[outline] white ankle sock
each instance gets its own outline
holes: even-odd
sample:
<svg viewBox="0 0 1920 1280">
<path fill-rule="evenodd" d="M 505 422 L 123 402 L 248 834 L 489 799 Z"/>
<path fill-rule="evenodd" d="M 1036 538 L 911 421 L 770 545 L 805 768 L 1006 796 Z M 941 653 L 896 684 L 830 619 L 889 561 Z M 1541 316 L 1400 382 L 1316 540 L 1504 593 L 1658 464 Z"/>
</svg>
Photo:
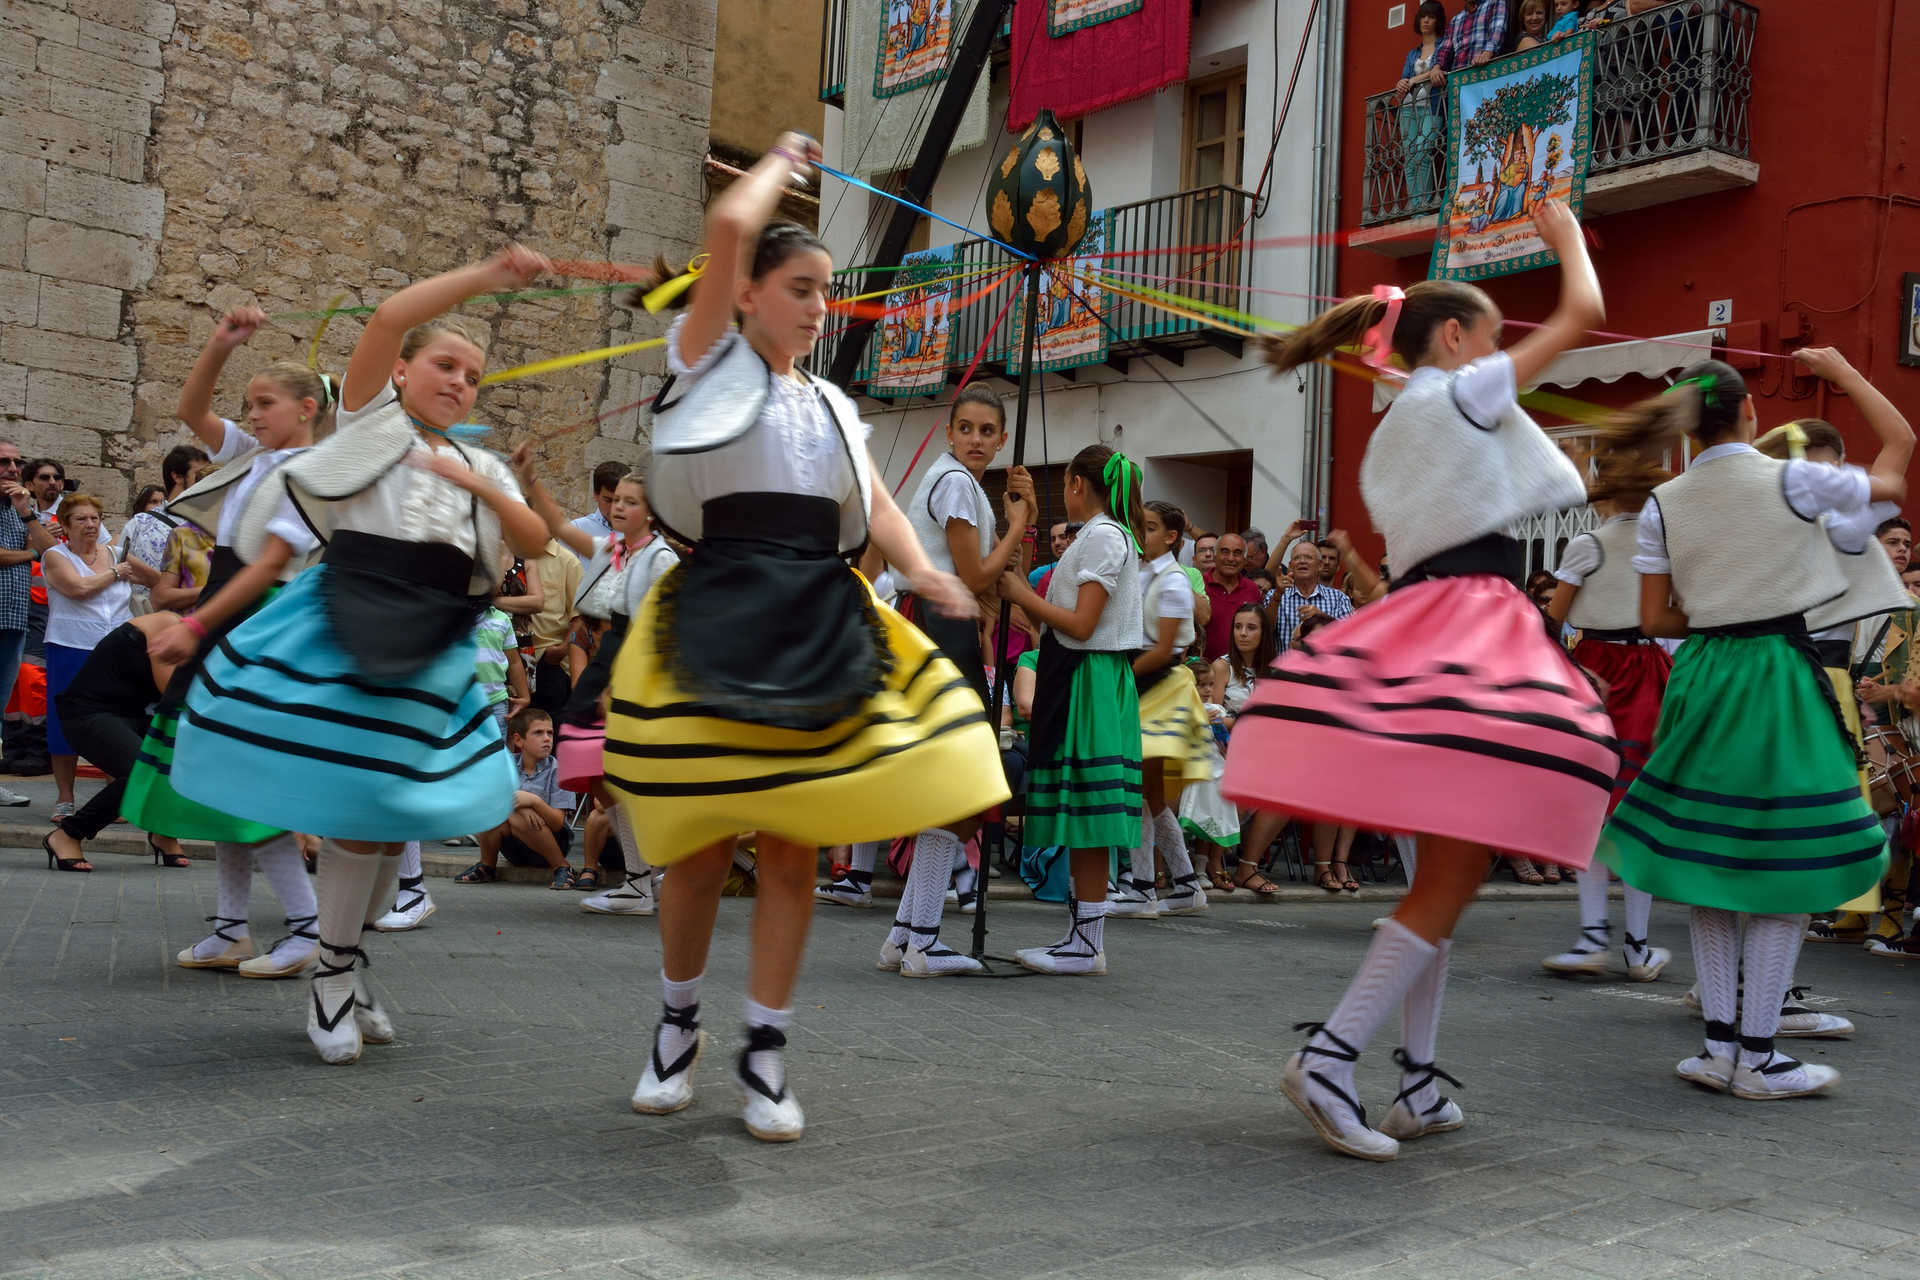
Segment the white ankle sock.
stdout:
<svg viewBox="0 0 1920 1280">
<path fill-rule="evenodd" d="M 1409 1061 L 1421 1069 L 1434 1065 L 1440 1016 L 1450 957 L 1451 939 L 1441 939 L 1435 944 L 1436 954 L 1408 988 L 1402 1002 L 1402 1047 Z M 1416 1112 L 1424 1112 L 1440 1101 L 1438 1090 L 1429 1078 L 1427 1084 L 1406 1100 Z M 1411 1085 L 1416 1078 L 1426 1077 L 1426 1071 L 1404 1073 L 1402 1088 Z"/>
<path fill-rule="evenodd" d="M 253 869 L 253 850 L 251 846 L 223 842 L 216 845 L 217 893 L 216 914 L 224 920 L 240 922 L 236 925 L 229 925 L 226 932 L 236 937 L 248 937 L 251 880 Z"/>
<path fill-rule="evenodd" d="M 1338 1005 L 1323 1025 L 1325 1034 L 1345 1043 L 1355 1053 L 1363 1051 L 1387 1015 L 1425 971 L 1431 968 L 1439 949 L 1390 917 L 1375 932 L 1367 954 Z M 1322 1054 L 1310 1054 L 1307 1060 L 1309 1068 L 1329 1078 L 1349 1095 L 1353 1094 L 1353 1063 Z M 1438 1006 L 1436 997 L 1433 1014 L 1437 1024 Z"/>
<path fill-rule="evenodd" d="M 280 902 L 285 916 L 290 920 L 314 917 L 317 913 L 314 878 L 307 875 L 297 841 L 290 832 L 250 848 L 251 856 Z M 247 851 L 248 846 L 216 845 L 216 856 L 224 860 L 224 850 L 232 847 Z"/>
<path fill-rule="evenodd" d="M 781 1048 L 768 1048 L 746 1053 L 746 1067 L 777 1095 L 783 1090 L 785 1078 L 784 1056 Z M 768 1028 L 783 1034 L 791 1024 L 791 1009 L 771 1009 L 749 998 L 744 1003 L 743 1016 L 750 1036 L 756 1028 Z"/>
<path fill-rule="evenodd" d="M 859 842 L 850 846 L 848 856 L 848 865 L 855 872 L 863 874 L 866 878 L 866 882 L 870 884 L 878 857 L 884 842 Z"/>
<path fill-rule="evenodd" d="M 1653 899 L 1651 894 L 1623 884 L 1624 902 L 1624 935 L 1626 939 L 1628 964 L 1645 964 L 1649 949 L 1647 936 Z"/>
<path fill-rule="evenodd" d="M 667 978 L 663 970 L 662 975 L 663 1001 L 666 1011 L 680 1014 L 692 1026 L 681 1026 L 662 1020 L 656 1028 L 655 1052 L 664 1068 L 671 1068 L 698 1040 L 699 991 L 704 974 L 679 982 Z"/>
<path fill-rule="evenodd" d="M 1749 915 L 1741 951 L 1744 991 L 1740 1014 L 1741 1063 L 1766 1062 L 1771 1055 L 1773 1041 L 1809 918 L 1801 915 Z"/>
<path fill-rule="evenodd" d="M 1130 855 L 1130 878 L 1135 889 L 1143 893 L 1152 893 L 1156 881 L 1154 856 L 1155 850 L 1155 831 L 1150 813 L 1143 804 L 1140 816 L 1139 838 Z"/>
<path fill-rule="evenodd" d="M 979 883 L 979 876 L 967 859 L 964 842 L 957 842 L 959 847 L 954 857 L 953 886 L 957 893 L 963 900 L 976 891 Z M 944 901 L 944 891 L 942 895 Z"/>
<path fill-rule="evenodd" d="M 417 882 L 423 879 L 422 851 L 420 841 L 407 841 L 404 846 L 399 858 L 398 876 L 403 880 L 412 880 Z"/>
<path fill-rule="evenodd" d="M 1594 865 L 1576 873 L 1581 926 L 1583 931 L 1593 929 L 1603 934 L 1609 929 L 1608 894 L 1611 878 L 1608 869 L 1602 865 Z M 1584 940 L 1575 950 L 1589 949 Z"/>
<path fill-rule="evenodd" d="M 1193 875 L 1193 866 L 1182 830 L 1172 807 L 1168 806 L 1152 817 L 1155 849 L 1166 862 L 1170 878 L 1176 882 Z"/>
<path fill-rule="evenodd" d="M 1690 913 L 1690 932 L 1703 1017 L 1707 1025 L 1705 1041 L 1708 1054 L 1730 1058 L 1734 1055 L 1736 1034 L 1734 1024 L 1738 1011 L 1741 962 L 1739 920 L 1734 912 L 1695 906 Z M 1773 1012 L 1777 1020 L 1778 1003 L 1776 999 Z"/>
<path fill-rule="evenodd" d="M 920 833 L 915 840 L 914 855 L 903 890 L 900 917 L 908 923 L 911 936 L 905 943 L 923 951 L 937 944 L 941 919 L 945 905 L 945 889 L 956 861 L 963 856 L 963 848 L 956 834 L 936 827 Z"/>
<path fill-rule="evenodd" d="M 1393 840 L 1405 871 L 1408 884 L 1412 884 L 1417 872 L 1418 853 L 1417 848 L 1417 836 L 1402 834 L 1394 834 Z"/>
</svg>

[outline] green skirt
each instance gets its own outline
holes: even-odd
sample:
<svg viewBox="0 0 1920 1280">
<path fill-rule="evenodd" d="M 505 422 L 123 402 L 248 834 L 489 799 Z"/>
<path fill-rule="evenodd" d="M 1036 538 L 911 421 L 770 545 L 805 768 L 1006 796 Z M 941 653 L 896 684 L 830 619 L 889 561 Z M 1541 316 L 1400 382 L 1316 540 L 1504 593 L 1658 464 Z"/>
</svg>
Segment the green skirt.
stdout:
<svg viewBox="0 0 1920 1280">
<path fill-rule="evenodd" d="M 1691 637 L 1676 657 L 1649 759 L 1602 831 L 1596 856 L 1627 883 L 1662 899 L 1752 914 L 1799 913 L 1827 910 L 1877 884 L 1886 866 L 1885 834 L 1861 792 L 1851 743 L 1843 736 L 1823 673 L 1785 635 Z"/>
<path fill-rule="evenodd" d="M 1133 848 L 1139 839 L 1142 798 L 1140 710 L 1131 664 L 1125 653 L 1066 650 L 1049 634 L 1043 642 L 1038 668 L 1029 761 L 1028 790 L 1023 844 L 1075 848 Z"/>
<path fill-rule="evenodd" d="M 227 815 L 181 796 L 172 786 L 171 771 L 180 699 L 174 696 L 176 690 L 184 692 L 186 675 L 179 675 L 159 704 L 127 781 L 121 812 L 131 825 L 162 836 L 240 844 L 256 844 L 282 835 L 281 829 Z M 274 584 L 251 609 L 232 621 L 235 627 L 277 595 L 281 584 Z M 196 673 L 200 662 L 197 656 L 192 667 Z M 202 646 L 202 653 L 212 644 L 211 640 Z"/>
</svg>

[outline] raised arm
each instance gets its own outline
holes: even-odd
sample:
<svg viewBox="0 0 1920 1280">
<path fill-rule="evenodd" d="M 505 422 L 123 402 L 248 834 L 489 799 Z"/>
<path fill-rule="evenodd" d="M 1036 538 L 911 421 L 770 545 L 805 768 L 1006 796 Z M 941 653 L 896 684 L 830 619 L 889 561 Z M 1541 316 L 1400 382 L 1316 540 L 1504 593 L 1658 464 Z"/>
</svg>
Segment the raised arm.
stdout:
<svg viewBox="0 0 1920 1280">
<path fill-rule="evenodd" d="M 250 339 L 267 320 L 266 312 L 256 307 L 240 307 L 227 312 L 217 323 L 182 387 L 176 408 L 180 421 L 191 429 L 212 454 L 224 445 L 225 433 L 221 417 L 212 410 L 212 400 L 219 377 L 232 352 Z"/>
<path fill-rule="evenodd" d="M 381 302 L 369 318 L 348 364 L 341 390 L 340 408 L 349 412 L 360 409 L 376 397 L 392 377 L 406 331 L 448 311 L 476 295 L 517 289 L 551 266 L 544 257 L 515 243 L 487 260 L 412 284 Z"/>
<path fill-rule="evenodd" d="M 549 533 L 565 547 L 582 557 L 591 557 L 595 550 L 593 537 L 573 525 L 541 483 L 534 470 L 531 443 L 522 443 L 511 456 L 510 464 L 520 482 L 528 507 L 543 520 Z"/>
<path fill-rule="evenodd" d="M 679 335 L 679 355 L 688 366 L 697 363 L 725 333 L 733 321 L 736 285 L 750 271 L 752 243 L 776 211 L 793 178 L 803 177 L 822 155 L 818 142 L 803 134 L 789 131 L 742 177 L 729 186 L 707 213 L 702 249 L 707 259 Z"/>
<path fill-rule="evenodd" d="M 1853 399 L 1880 443 L 1880 450 L 1868 468 L 1871 501 L 1903 502 L 1906 492 L 1906 474 L 1915 450 L 1915 433 L 1905 417 L 1889 399 L 1851 365 L 1836 348 L 1801 348 L 1793 356 L 1813 373 L 1822 378 Z"/>
<path fill-rule="evenodd" d="M 1588 330 L 1604 321 L 1605 313 L 1601 291 L 1585 243 L 1581 226 L 1564 202 L 1556 199 L 1543 202 L 1533 211 L 1534 226 L 1549 248 L 1558 255 L 1561 265 L 1561 291 L 1556 307 L 1543 324 L 1506 349 L 1513 365 L 1516 387 L 1524 389 L 1561 353 L 1580 342 Z"/>
<path fill-rule="evenodd" d="M 1002 573 L 1012 565 L 1036 509 L 1031 478 L 1025 467 L 1015 467 L 1010 470 L 1003 502 L 1008 524 L 1006 532 L 999 537 L 984 560 L 979 553 L 977 535 L 972 525 L 963 520 L 954 519 L 947 521 L 946 534 L 957 577 L 975 595 L 983 594 L 993 587 Z"/>
</svg>

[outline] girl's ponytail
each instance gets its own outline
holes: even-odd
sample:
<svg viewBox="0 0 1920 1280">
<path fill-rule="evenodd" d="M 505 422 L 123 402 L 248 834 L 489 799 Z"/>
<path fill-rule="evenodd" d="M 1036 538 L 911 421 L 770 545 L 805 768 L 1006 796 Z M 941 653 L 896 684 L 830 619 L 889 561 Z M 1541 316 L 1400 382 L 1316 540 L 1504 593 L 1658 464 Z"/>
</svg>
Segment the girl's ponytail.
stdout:
<svg viewBox="0 0 1920 1280">
<path fill-rule="evenodd" d="M 1612 416 L 1595 430 L 1588 457 L 1593 473 L 1588 485 L 1590 502 L 1613 502 L 1623 507 L 1641 505 L 1654 488 L 1673 477 L 1665 462 L 1673 450 L 1684 447 L 1684 439 L 1699 429 L 1703 393 L 1697 385 L 1677 384 L 1661 394 L 1642 401 Z"/>
<path fill-rule="evenodd" d="M 1317 316 L 1305 326 L 1282 335 L 1257 337 L 1253 341 L 1257 350 L 1277 372 L 1287 372 L 1300 365 L 1316 361 L 1344 347 L 1355 347 L 1370 328 L 1384 320 L 1389 304 L 1385 299 L 1369 296 L 1348 298 Z"/>
<path fill-rule="evenodd" d="M 1141 554 L 1145 531 L 1142 489 L 1143 473 L 1138 464 L 1124 454 L 1104 445 L 1092 445 L 1082 449 L 1069 465 L 1068 475 L 1081 477 L 1101 495 L 1107 512 L 1127 528 L 1136 554 Z"/>
</svg>

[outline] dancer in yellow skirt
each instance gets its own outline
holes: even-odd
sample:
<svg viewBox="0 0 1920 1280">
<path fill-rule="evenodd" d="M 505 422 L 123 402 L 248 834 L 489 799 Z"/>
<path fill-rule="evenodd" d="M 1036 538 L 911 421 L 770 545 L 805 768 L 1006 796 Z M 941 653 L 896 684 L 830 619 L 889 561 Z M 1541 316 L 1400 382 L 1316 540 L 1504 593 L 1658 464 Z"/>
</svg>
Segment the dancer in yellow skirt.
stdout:
<svg viewBox="0 0 1920 1280">
<path fill-rule="evenodd" d="M 1183 660 L 1195 637 L 1195 593 L 1173 553 L 1187 528 L 1183 510 L 1169 502 L 1153 501 L 1144 504 L 1141 576 L 1145 647 L 1132 663 L 1138 690 L 1142 740 L 1142 805 L 1139 839 L 1131 854 L 1131 876 L 1122 877 L 1108 900 L 1108 917 L 1143 918 L 1199 913 L 1210 905 L 1193 868 L 1173 802 L 1187 783 L 1212 780 L 1212 737 L 1195 678 Z M 1165 859 L 1173 883 L 1165 900 L 1156 895 L 1155 852 Z"/>
<path fill-rule="evenodd" d="M 863 425 L 845 394 L 794 367 L 811 350 L 825 320 L 832 262 L 821 241 L 795 225 L 766 225 L 786 187 L 820 155 L 813 139 L 789 133 L 709 210 L 700 282 L 668 334 L 669 381 L 655 401 L 649 493 L 658 525 L 693 552 L 650 592 L 614 665 L 605 757 L 606 781 L 627 810 L 648 860 L 668 870 L 658 895 L 665 1009 L 631 1106 L 641 1113 L 671 1113 L 692 1102 L 691 1073 L 702 1046 L 697 997 L 736 835 L 757 830 L 758 880 L 743 1048 L 734 1072 L 750 1133 L 768 1142 L 797 1140 L 804 1124 L 782 1060 L 791 999 L 810 920 L 817 847 L 878 839 L 953 823 L 1009 798 L 996 743 L 977 693 L 927 638 L 879 602 L 844 558 L 871 540 L 928 607 L 950 616 L 969 617 L 977 606 L 956 577 L 933 569 L 906 518 L 875 479 Z"/>
</svg>

